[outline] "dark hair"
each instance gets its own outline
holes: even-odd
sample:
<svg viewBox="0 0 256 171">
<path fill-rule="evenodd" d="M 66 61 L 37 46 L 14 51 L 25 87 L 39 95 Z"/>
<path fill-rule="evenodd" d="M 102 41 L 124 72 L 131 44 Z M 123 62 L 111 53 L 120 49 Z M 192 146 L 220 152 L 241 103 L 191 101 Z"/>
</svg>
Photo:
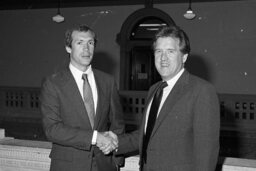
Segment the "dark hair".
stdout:
<svg viewBox="0 0 256 171">
<path fill-rule="evenodd" d="M 155 44 L 158 38 L 165 37 L 170 37 L 175 38 L 179 40 L 179 44 L 180 50 L 183 54 L 189 54 L 190 52 L 190 44 L 189 39 L 185 32 L 179 27 L 175 25 L 171 25 L 173 26 L 167 26 L 160 29 L 155 35 L 153 46 L 153 48 L 155 48 Z"/>
<path fill-rule="evenodd" d="M 89 26 L 85 25 L 80 25 L 77 27 L 73 27 L 73 28 L 66 31 L 65 36 L 65 46 L 70 47 L 71 47 L 72 42 L 73 38 L 72 39 L 72 34 L 74 31 L 85 32 L 91 32 L 94 38 L 95 46 L 97 42 L 97 38 L 96 34 Z"/>
</svg>

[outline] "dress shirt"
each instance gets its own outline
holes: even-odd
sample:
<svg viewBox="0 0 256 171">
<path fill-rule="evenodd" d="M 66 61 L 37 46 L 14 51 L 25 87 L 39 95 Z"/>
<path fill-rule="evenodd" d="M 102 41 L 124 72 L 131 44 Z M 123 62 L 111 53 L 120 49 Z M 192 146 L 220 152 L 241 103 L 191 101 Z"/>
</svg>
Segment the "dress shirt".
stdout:
<svg viewBox="0 0 256 171">
<path fill-rule="evenodd" d="M 158 110 L 157 116 L 158 116 L 161 109 L 163 105 L 169 94 L 173 88 L 175 84 L 180 77 L 184 71 L 184 68 L 180 70 L 172 79 L 168 80 L 166 80 L 166 81 L 168 85 L 168 86 L 163 89 L 163 94 Z M 146 115 L 146 120 L 144 129 L 144 133 L 146 131 L 148 118 L 149 113 L 151 106 L 154 96 L 153 97 L 152 99 L 151 99 L 149 104 L 147 108 Z"/>
<path fill-rule="evenodd" d="M 88 68 L 85 72 L 80 71 L 80 70 L 75 67 L 70 63 L 69 66 L 71 72 L 75 80 L 79 90 L 80 94 L 83 100 L 83 86 L 84 80 L 82 79 L 82 75 L 85 74 L 87 74 L 88 81 L 91 87 L 92 91 L 94 104 L 95 113 L 96 115 L 96 110 L 97 106 L 98 96 L 96 84 L 94 75 L 92 70 L 91 65 Z M 94 130 L 92 140 L 92 144 L 94 145 L 96 144 L 97 132 L 98 131 Z"/>
</svg>

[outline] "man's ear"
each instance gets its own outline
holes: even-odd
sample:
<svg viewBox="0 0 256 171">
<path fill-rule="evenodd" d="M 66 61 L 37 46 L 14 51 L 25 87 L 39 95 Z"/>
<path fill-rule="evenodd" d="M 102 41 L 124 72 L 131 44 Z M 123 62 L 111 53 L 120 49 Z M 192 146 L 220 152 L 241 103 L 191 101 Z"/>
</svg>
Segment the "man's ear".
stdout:
<svg viewBox="0 0 256 171">
<path fill-rule="evenodd" d="M 66 46 L 65 46 L 67 53 L 69 53 L 70 54 L 72 50 L 70 47 Z"/>
<path fill-rule="evenodd" d="M 184 54 L 183 57 L 183 63 L 185 63 L 187 59 L 188 55 L 189 54 Z"/>
</svg>

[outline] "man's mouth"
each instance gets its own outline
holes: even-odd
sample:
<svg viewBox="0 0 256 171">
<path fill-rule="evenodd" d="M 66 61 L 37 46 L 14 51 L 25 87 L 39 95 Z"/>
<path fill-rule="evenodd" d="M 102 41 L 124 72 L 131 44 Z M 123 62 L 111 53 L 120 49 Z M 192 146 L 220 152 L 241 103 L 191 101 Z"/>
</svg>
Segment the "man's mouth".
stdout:
<svg viewBox="0 0 256 171">
<path fill-rule="evenodd" d="M 161 63 L 161 65 L 160 63 L 161 67 L 168 67 L 169 65 L 169 63 Z"/>
<path fill-rule="evenodd" d="M 89 58 L 90 56 L 90 54 L 88 53 L 84 53 L 80 55 L 84 58 Z"/>
</svg>

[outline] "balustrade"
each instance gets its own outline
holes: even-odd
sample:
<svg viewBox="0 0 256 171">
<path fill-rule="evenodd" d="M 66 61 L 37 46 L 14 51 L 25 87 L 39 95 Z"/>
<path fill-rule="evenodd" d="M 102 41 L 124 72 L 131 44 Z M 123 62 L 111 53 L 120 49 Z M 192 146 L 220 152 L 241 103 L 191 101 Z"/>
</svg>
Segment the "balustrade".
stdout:
<svg viewBox="0 0 256 171">
<path fill-rule="evenodd" d="M 256 95 L 230 94 L 219 94 L 220 106 L 221 127 L 220 140 L 221 144 L 220 155 L 223 156 L 239 157 L 244 158 L 256 159 Z M 46 141 L 41 122 L 41 116 L 39 108 L 39 104 L 40 88 L 16 87 L 0 87 L 0 127 L 6 129 L 6 136 L 14 137 L 18 139 L 22 139 Z M 147 91 L 119 91 L 121 101 L 124 113 L 126 126 L 126 131 L 129 132 L 136 129 L 140 126 L 140 122 L 142 118 L 143 112 L 145 110 Z"/>
</svg>

